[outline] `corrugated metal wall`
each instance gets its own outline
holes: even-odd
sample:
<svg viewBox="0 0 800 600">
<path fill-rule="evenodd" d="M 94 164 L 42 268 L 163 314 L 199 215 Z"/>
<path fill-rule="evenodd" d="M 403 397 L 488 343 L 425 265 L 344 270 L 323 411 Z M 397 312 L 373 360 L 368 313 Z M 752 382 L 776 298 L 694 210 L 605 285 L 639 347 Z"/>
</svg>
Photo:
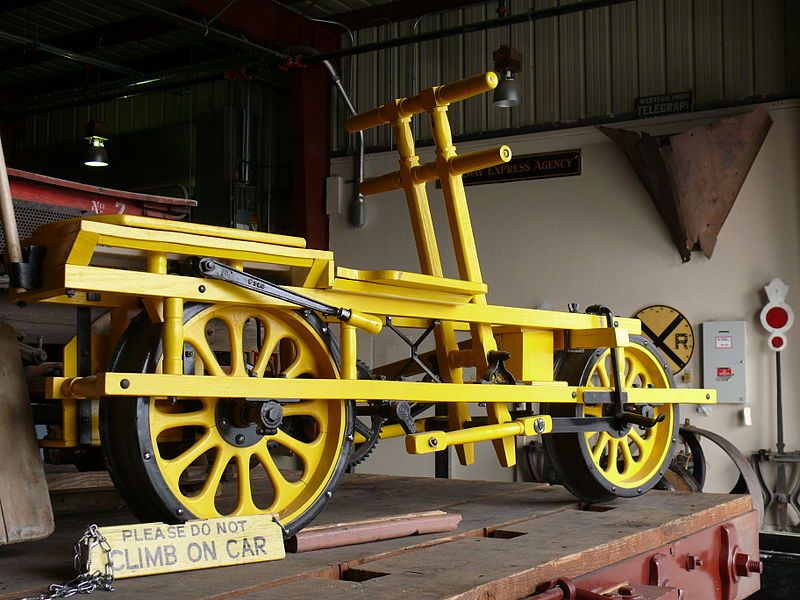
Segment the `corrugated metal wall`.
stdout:
<svg viewBox="0 0 800 600">
<path fill-rule="evenodd" d="M 22 146 L 29 149 L 52 146 L 84 137 L 84 124 L 91 118 L 98 118 L 104 121 L 113 135 L 190 122 L 196 114 L 209 110 L 230 106 L 240 108 L 242 104 L 242 86 L 231 81 L 221 81 L 188 87 L 180 90 L 154 93 L 111 101 L 94 105 L 60 110 L 32 116 L 26 118 L 26 135 Z M 260 98 L 254 98 L 253 106 L 259 106 Z M 260 88 L 256 87 L 253 92 L 258 94 Z"/>
<path fill-rule="evenodd" d="M 453 106 L 451 120 L 455 136 L 613 116 L 632 112 L 635 97 L 693 90 L 696 104 L 731 103 L 754 97 L 800 94 L 800 0 L 640 0 L 633 2 L 555 18 L 385 50 L 356 57 L 356 107 L 364 111 L 389 99 L 405 96 L 427 86 L 458 79 L 492 68 L 491 51 L 508 42 L 524 54 L 524 68 L 518 77 L 523 93 L 523 104 L 513 109 L 495 109 L 487 95 Z M 493 4 L 426 16 L 419 20 L 417 31 L 421 32 L 497 18 Z M 380 24 L 357 32 L 356 45 L 414 33 L 414 23 L 410 22 Z M 510 15 L 572 2 L 576 0 L 509 0 Z M 379 128 L 366 133 L 367 147 L 386 147 L 390 144 L 389 128 Z M 348 142 L 341 125 L 344 115 L 339 105 L 333 129 L 335 149 L 343 150 Z M 429 138 L 423 119 L 417 119 L 416 139 Z M 345 58 L 343 68 L 350 72 L 352 63 Z"/>
<path fill-rule="evenodd" d="M 25 136 L 19 141 L 22 153 L 55 147 L 84 138 L 84 126 L 89 119 L 98 118 L 106 123 L 111 139 L 107 146 L 113 161 L 114 138 L 127 133 L 164 128 L 173 125 L 193 123 L 198 115 L 208 111 L 229 107 L 240 110 L 244 107 L 244 87 L 241 82 L 222 80 L 179 89 L 126 98 L 89 106 L 66 109 L 25 117 Z M 289 199 L 291 186 L 290 151 L 283 142 L 290 134 L 290 121 L 282 117 L 289 112 L 287 92 L 256 83 L 252 88 L 252 108 L 258 128 L 254 145 L 258 153 L 254 165 L 264 193 L 270 196 L 277 193 L 283 201 Z M 195 140 L 186 138 L 187 163 L 191 171 L 195 162 Z M 188 182 L 189 194 L 193 193 L 194 173 L 175 173 L 175 177 Z"/>
</svg>

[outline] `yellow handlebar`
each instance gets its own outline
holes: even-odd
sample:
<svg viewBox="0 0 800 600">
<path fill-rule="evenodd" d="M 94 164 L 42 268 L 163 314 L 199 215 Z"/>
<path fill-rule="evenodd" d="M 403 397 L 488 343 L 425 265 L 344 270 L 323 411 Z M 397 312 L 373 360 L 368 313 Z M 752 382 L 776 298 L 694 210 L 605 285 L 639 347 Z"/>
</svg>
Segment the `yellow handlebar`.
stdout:
<svg viewBox="0 0 800 600">
<path fill-rule="evenodd" d="M 351 117 L 345 121 L 345 128 L 350 134 L 388 123 L 398 118 L 409 116 L 466 99 L 494 89 L 498 83 L 498 76 L 492 71 L 441 86 L 435 86 L 426 90 L 415 96 L 388 102 L 377 108 Z"/>
<path fill-rule="evenodd" d="M 498 78 L 496 73 L 490 71 L 485 73 L 441 86 L 435 89 L 435 94 L 437 98 L 441 103 L 448 104 L 461 101 L 480 94 L 494 89 L 498 84 Z"/>
<path fill-rule="evenodd" d="M 376 335 L 381 332 L 383 325 L 382 321 L 375 316 L 355 311 L 350 311 L 350 315 L 346 320 L 347 323 L 370 334 Z"/>
</svg>

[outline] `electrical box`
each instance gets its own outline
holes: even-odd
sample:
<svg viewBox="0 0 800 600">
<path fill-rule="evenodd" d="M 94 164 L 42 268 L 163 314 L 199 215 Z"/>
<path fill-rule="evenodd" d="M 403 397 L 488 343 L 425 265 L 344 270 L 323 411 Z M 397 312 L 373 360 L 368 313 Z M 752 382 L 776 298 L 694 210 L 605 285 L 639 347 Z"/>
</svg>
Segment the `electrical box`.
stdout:
<svg viewBox="0 0 800 600">
<path fill-rule="evenodd" d="M 717 403 L 744 403 L 746 398 L 746 378 L 745 359 L 746 321 L 710 321 L 702 323 L 703 351 L 703 387 L 716 389 L 718 393 Z"/>
<path fill-rule="evenodd" d="M 342 214 L 342 203 L 344 180 L 341 176 L 330 176 L 326 178 L 326 214 L 329 216 Z"/>
</svg>

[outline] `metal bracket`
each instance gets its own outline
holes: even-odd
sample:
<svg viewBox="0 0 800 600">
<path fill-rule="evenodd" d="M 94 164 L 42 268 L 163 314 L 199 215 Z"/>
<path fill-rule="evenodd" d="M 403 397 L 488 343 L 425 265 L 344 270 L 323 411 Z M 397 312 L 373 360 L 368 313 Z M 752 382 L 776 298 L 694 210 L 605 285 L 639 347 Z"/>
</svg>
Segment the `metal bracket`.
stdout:
<svg viewBox="0 0 800 600">
<path fill-rule="evenodd" d="M 730 524 L 723 524 L 721 528 L 722 544 L 720 555 L 720 577 L 722 585 L 722 600 L 732 600 L 737 597 L 738 581 L 743 577 L 749 577 L 753 574 L 760 574 L 763 570 L 763 563 L 757 559 L 751 559 L 750 555 L 742 552 L 738 544 L 736 528 Z"/>
<path fill-rule="evenodd" d="M 22 248 L 23 262 L 15 262 L 9 263 L 9 271 L 10 287 L 28 290 L 32 290 L 41 287 L 42 283 L 41 278 L 41 267 L 47 247 L 35 245 L 29 245 Z"/>
<path fill-rule="evenodd" d="M 424 340 L 433 332 L 440 322 L 439 320 L 433 320 L 430 324 L 416 340 L 412 340 L 392 324 L 392 317 L 386 316 L 386 326 L 398 336 L 410 348 L 410 357 L 406 362 L 398 371 L 392 379 L 399 380 L 412 364 L 416 364 L 426 375 L 432 382 L 441 383 L 441 379 L 433 371 L 419 356 L 419 347 Z"/>
<path fill-rule="evenodd" d="M 511 354 L 505 351 L 493 350 L 487 353 L 488 369 L 483 373 L 482 382 L 489 383 L 501 383 L 511 385 L 516 385 L 517 381 L 505 365 L 505 361 L 511 358 Z"/>
<path fill-rule="evenodd" d="M 77 309 L 76 336 L 76 355 L 77 375 L 83 377 L 91 375 L 92 371 L 91 357 L 92 353 L 92 316 L 90 307 L 80 306 Z M 92 399 L 84 399 L 78 401 L 78 440 L 81 445 L 90 445 L 92 441 Z"/>
</svg>

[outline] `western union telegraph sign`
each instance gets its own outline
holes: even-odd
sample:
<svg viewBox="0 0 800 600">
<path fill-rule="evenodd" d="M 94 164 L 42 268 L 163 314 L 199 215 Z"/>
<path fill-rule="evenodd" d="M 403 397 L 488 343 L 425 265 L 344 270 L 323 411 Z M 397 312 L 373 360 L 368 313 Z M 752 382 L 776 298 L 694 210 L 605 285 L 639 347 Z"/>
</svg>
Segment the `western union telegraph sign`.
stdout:
<svg viewBox="0 0 800 600">
<path fill-rule="evenodd" d="M 243 517 L 227 517 L 205 520 L 189 521 L 183 524 L 171 525 L 160 523 L 152 523 L 104 527 L 98 528 L 108 543 L 108 552 L 98 545 L 91 547 L 90 558 L 93 570 L 103 571 L 103 567 L 110 559 L 115 579 L 236 564 L 241 564 L 281 559 L 285 557 L 282 530 L 269 514 Z"/>
<path fill-rule="evenodd" d="M 512 181 L 581 175 L 581 149 L 564 151 L 516 156 L 507 163 L 463 174 L 463 181 L 465 185 L 474 185 Z"/>
<path fill-rule="evenodd" d="M 638 97 L 635 100 L 634 106 L 638 117 L 651 117 L 684 112 L 690 112 L 693 108 L 693 92 L 690 91 L 676 93 Z"/>
</svg>

